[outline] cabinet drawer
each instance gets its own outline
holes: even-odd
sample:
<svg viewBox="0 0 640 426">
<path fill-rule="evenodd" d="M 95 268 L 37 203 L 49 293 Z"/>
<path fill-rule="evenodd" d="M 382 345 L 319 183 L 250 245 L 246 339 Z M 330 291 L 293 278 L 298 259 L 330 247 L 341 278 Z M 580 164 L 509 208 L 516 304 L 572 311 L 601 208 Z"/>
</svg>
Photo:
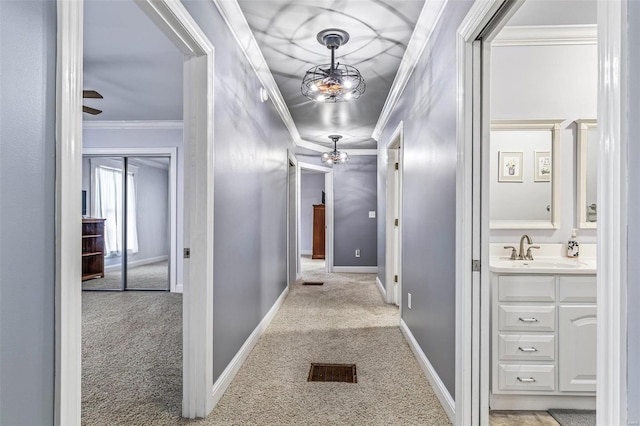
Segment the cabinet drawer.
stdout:
<svg viewBox="0 0 640 426">
<path fill-rule="evenodd" d="M 530 334 L 524 335 L 514 335 L 500 334 L 498 340 L 498 351 L 499 359 L 503 361 L 510 361 L 514 360 L 523 361 L 554 361 L 555 355 L 555 335 L 534 335 Z"/>
<path fill-rule="evenodd" d="M 595 275 L 589 276 L 560 276 L 559 299 L 560 302 L 569 303 L 595 303 L 596 301 L 597 288 Z"/>
<path fill-rule="evenodd" d="M 498 289 L 498 296 L 500 301 L 507 302 L 551 302 L 555 301 L 555 277 L 547 275 L 532 275 L 528 276 L 522 275 L 516 276 L 499 276 Z"/>
<path fill-rule="evenodd" d="M 499 390 L 506 391 L 555 391 L 555 365 L 527 365 L 505 364 L 500 364 L 499 369 L 498 379 Z"/>
<path fill-rule="evenodd" d="M 527 306 L 523 305 L 500 305 L 498 308 L 499 324 L 499 331 L 544 331 L 551 332 L 555 330 L 555 305 L 549 305 Z"/>
</svg>

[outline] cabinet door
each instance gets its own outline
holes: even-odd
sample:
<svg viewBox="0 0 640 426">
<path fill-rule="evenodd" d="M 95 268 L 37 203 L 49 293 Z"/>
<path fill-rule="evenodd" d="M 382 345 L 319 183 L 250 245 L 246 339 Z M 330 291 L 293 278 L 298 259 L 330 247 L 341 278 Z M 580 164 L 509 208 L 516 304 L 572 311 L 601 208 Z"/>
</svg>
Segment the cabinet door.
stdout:
<svg viewBox="0 0 640 426">
<path fill-rule="evenodd" d="M 559 312 L 559 337 L 558 341 L 559 347 L 559 391 L 578 391 L 595 392 L 596 388 L 596 305 L 560 305 Z"/>
</svg>

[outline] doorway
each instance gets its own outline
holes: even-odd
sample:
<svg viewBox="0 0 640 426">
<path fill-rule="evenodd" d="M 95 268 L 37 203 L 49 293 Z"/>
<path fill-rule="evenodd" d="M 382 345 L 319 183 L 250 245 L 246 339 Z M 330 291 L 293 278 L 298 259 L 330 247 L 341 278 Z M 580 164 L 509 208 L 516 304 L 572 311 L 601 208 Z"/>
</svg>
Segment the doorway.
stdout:
<svg viewBox="0 0 640 426">
<path fill-rule="evenodd" d="M 298 183 L 297 161 L 293 155 L 289 152 L 288 157 L 288 178 L 287 183 L 288 187 L 287 208 L 288 215 L 287 234 L 287 254 L 288 276 L 288 285 L 292 285 L 299 277 L 298 271 L 300 270 L 298 258 L 298 248 L 297 211 L 298 213 L 297 192 Z"/>
<path fill-rule="evenodd" d="M 403 122 L 400 123 L 393 134 L 387 148 L 387 160 L 386 227 L 386 235 L 390 236 L 386 242 L 386 275 L 385 279 L 386 283 L 385 289 L 387 302 L 402 307 L 402 269 L 401 265 L 402 253 L 402 201 L 403 139 Z"/>
<path fill-rule="evenodd" d="M 96 149 L 86 148 L 83 160 L 83 228 L 97 226 L 101 231 L 99 235 L 88 233 L 83 236 L 83 291 L 176 291 L 178 263 L 177 254 L 177 230 L 178 224 L 176 170 L 176 148 L 127 150 L 129 155 L 112 155 L 121 151 L 114 149 Z M 102 259 L 94 259 L 100 252 Z M 101 263 L 99 271 L 95 263 Z M 96 225 L 87 224 L 99 221 Z"/>
<path fill-rule="evenodd" d="M 296 262 L 298 275 L 304 271 L 324 272 L 329 273 L 333 271 L 333 168 L 298 162 L 297 185 L 297 222 L 296 226 L 297 236 Z"/>
</svg>

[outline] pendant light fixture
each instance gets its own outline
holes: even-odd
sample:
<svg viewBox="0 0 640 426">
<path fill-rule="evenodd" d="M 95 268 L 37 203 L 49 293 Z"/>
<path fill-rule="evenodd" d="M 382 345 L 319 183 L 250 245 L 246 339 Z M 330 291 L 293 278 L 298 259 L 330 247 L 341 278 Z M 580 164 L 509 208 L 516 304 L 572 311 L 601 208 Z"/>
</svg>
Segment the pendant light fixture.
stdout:
<svg viewBox="0 0 640 426">
<path fill-rule="evenodd" d="M 348 43 L 349 35 L 346 31 L 331 28 L 320 31 L 317 36 L 318 42 L 326 46 L 331 52 L 331 63 L 315 66 L 307 71 L 303 79 L 301 89 L 303 95 L 312 100 L 319 102 L 341 102 L 359 98 L 364 92 L 367 86 L 361 74 L 355 67 L 335 62 L 335 51 L 342 45 Z"/>
<path fill-rule="evenodd" d="M 329 138 L 333 141 L 334 145 L 334 150 L 331 152 L 324 152 L 321 157 L 323 163 L 334 164 L 338 164 L 345 163 L 349 161 L 348 154 L 345 152 L 341 152 L 337 150 L 337 141 L 343 137 L 340 135 L 330 135 Z"/>
</svg>

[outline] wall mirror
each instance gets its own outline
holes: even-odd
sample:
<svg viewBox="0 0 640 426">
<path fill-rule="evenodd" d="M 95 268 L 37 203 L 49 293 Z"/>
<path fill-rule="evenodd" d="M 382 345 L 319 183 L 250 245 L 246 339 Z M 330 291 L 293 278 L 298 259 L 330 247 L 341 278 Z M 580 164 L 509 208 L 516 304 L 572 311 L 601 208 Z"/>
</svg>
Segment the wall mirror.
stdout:
<svg viewBox="0 0 640 426">
<path fill-rule="evenodd" d="M 577 222 L 579 228 L 596 228 L 597 218 L 597 180 L 598 132 L 596 119 L 588 120 L 577 120 L 577 174 L 576 178 L 577 186 L 577 206 L 576 210 L 577 214 Z"/>
<path fill-rule="evenodd" d="M 558 227 L 560 210 L 559 193 L 559 179 L 560 161 L 555 161 L 559 154 L 560 132 L 560 123 L 564 120 L 497 120 L 491 122 L 490 143 L 490 228 L 495 229 L 553 229 Z"/>
</svg>

